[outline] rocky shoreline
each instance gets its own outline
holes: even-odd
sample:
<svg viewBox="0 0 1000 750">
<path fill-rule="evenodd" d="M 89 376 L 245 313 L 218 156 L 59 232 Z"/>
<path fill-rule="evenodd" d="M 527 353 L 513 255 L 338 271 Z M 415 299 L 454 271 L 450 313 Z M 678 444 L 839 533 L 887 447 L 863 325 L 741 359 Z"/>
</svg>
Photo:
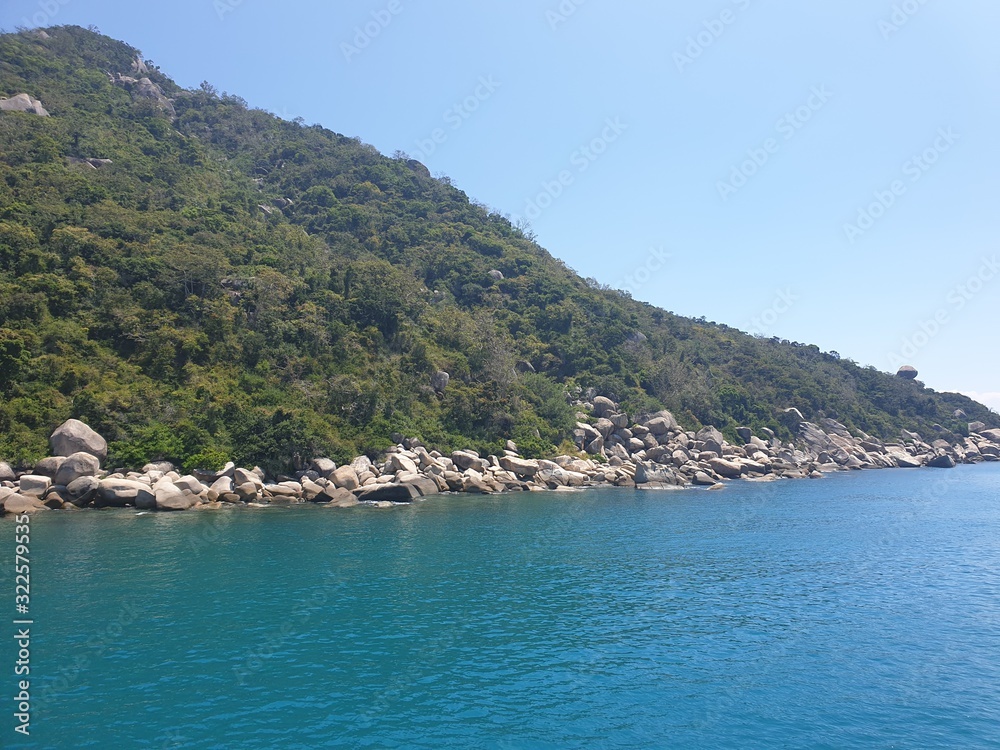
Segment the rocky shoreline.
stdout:
<svg viewBox="0 0 1000 750">
<path fill-rule="evenodd" d="M 867 435 L 852 435 L 845 426 L 831 419 L 808 423 L 796 409 L 786 410 L 784 418 L 797 425 L 798 443 L 781 443 L 769 429 L 760 437 L 747 428 L 737 429 L 742 445 L 729 444 L 718 429 L 708 426 L 696 432 L 683 430 L 668 410 L 630 418 L 611 400 L 598 396 L 576 405 L 582 410 L 573 436 L 581 454 L 544 460 L 524 459 L 511 441 L 501 456 L 459 450 L 447 455 L 425 449 L 417 439 L 403 439 L 375 463 L 364 455 L 341 467 L 328 458 L 317 458 L 296 475 L 267 478 L 262 470 L 240 468 L 230 463 L 218 471 L 196 471 L 184 476 L 166 462 L 146 464 L 141 471 L 104 470 L 108 443 L 84 423 L 71 419 L 56 429 L 49 440 L 53 455 L 20 472 L 0 461 L 0 506 L 5 514 L 112 507 L 154 511 L 172 511 L 229 507 L 261 507 L 313 503 L 339 509 L 363 504 L 384 508 L 445 492 L 487 494 L 521 491 L 565 491 L 588 487 L 612 486 L 645 489 L 724 488 L 727 481 L 817 478 L 834 471 L 892 468 L 953 468 L 959 464 L 1000 461 L 1000 431 L 972 422 L 968 438 L 939 429 L 940 436 L 928 443 L 918 434 L 904 431 L 899 442 L 885 443 Z"/>
</svg>

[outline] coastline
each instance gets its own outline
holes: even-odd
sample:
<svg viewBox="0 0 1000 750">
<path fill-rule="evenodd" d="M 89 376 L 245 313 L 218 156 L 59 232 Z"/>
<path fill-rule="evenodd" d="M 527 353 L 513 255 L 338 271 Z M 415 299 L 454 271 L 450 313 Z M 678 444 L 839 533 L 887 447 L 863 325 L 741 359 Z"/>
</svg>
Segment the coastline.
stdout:
<svg viewBox="0 0 1000 750">
<path fill-rule="evenodd" d="M 831 419 L 808 423 L 796 409 L 786 410 L 785 417 L 798 422 L 798 443 L 781 443 L 769 429 L 760 437 L 744 427 L 736 430 L 744 445 L 731 444 L 711 425 L 696 432 L 683 430 L 668 410 L 629 418 L 611 400 L 599 396 L 577 406 L 583 410 L 572 436 L 581 453 L 544 459 L 524 459 L 510 440 L 502 455 L 481 456 L 470 450 L 457 450 L 448 455 L 426 449 L 417 439 L 404 439 L 375 462 L 363 455 L 342 466 L 327 458 L 314 458 L 306 469 L 291 476 L 266 477 L 260 468 L 243 469 L 230 462 L 219 471 L 196 471 L 183 476 L 169 462 L 149 463 L 139 471 L 106 471 L 101 468 L 107 459 L 107 441 L 83 423 L 72 419 L 57 428 L 50 439 L 53 455 L 18 473 L 0 461 L 0 502 L 6 515 L 48 511 L 131 507 L 148 511 L 173 511 L 231 507 L 286 506 L 309 503 L 337 509 L 363 505 L 386 507 L 444 493 L 495 494 L 523 491 L 562 491 L 611 486 L 653 490 L 693 488 L 724 489 L 726 482 L 816 478 L 838 471 L 901 468 L 953 469 L 956 465 L 1000 461 L 1000 430 L 990 430 L 980 423 L 971 424 L 969 438 L 942 431 L 942 436 L 928 443 L 921 435 L 904 431 L 899 442 L 884 443 L 868 435 L 852 435 L 845 426 Z"/>
</svg>

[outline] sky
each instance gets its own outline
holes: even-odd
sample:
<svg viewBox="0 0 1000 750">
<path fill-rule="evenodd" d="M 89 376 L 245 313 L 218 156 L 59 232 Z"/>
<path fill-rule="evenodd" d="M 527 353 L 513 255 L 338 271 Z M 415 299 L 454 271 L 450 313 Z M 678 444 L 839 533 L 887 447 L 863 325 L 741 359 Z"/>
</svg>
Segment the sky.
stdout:
<svg viewBox="0 0 1000 750">
<path fill-rule="evenodd" d="M 176 0 L 138 5 L 117 0 L 2 0 L 0 27 L 89 24 L 136 47 L 181 85 L 195 88 L 202 80 L 288 119 L 299 117 L 372 144 L 387 155 L 402 150 L 482 203 L 529 224 L 539 243 L 581 274 L 676 313 L 723 323 L 754 333 L 811 344 L 890 373 L 909 363 L 934 390 L 964 392 L 1000 411 L 1000 246 L 1000 138 L 1000 6 L 991 0 L 693 0 L 673 2 L 591 0 L 369 1 Z"/>
</svg>

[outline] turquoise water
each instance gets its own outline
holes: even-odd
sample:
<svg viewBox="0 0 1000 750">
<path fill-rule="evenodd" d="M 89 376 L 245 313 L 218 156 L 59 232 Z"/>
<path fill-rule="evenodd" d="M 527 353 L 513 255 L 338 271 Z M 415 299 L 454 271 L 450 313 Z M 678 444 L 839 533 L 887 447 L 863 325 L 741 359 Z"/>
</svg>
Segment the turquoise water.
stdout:
<svg viewBox="0 0 1000 750">
<path fill-rule="evenodd" d="M 3 747 L 72 748 L 700 748 L 983 748 L 1000 746 L 1000 465 L 943 470 L 891 471 L 832 476 L 825 480 L 731 485 L 724 491 L 640 492 L 617 490 L 483 497 L 447 496 L 392 510 L 307 508 L 147 515 L 118 511 L 42 515 L 32 520 L 32 735 L 25 743 L 13 731 L 13 700 L 1 710 Z M 3 647 L 4 698 L 11 698 L 13 650 Z M 4 550 L 13 550 L 13 523 L 3 521 Z"/>
</svg>

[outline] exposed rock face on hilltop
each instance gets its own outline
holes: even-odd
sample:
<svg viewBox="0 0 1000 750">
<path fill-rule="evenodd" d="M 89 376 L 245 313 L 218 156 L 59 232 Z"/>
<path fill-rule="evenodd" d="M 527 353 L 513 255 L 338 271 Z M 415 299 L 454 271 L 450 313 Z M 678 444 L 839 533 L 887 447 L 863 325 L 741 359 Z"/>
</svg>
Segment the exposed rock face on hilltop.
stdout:
<svg viewBox="0 0 1000 750">
<path fill-rule="evenodd" d="M 900 368 L 897 373 L 898 378 L 910 380 L 915 380 L 918 376 L 918 370 L 911 366 L 907 365 Z"/>
<path fill-rule="evenodd" d="M 0 98 L 0 111 L 15 111 L 33 114 L 43 117 L 49 117 L 49 113 L 44 108 L 41 101 L 25 93 L 21 93 L 9 98 Z"/>
</svg>

